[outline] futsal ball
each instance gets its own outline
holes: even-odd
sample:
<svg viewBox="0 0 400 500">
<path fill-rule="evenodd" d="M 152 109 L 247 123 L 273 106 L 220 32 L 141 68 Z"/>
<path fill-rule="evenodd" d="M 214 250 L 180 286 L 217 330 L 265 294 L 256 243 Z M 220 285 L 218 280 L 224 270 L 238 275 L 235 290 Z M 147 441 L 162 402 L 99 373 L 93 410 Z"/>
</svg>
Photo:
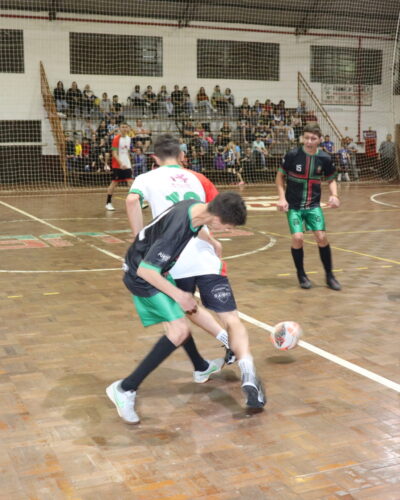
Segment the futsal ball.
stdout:
<svg viewBox="0 0 400 500">
<path fill-rule="evenodd" d="M 300 325 L 296 322 L 292 321 L 286 321 L 278 323 L 274 328 L 274 329 L 271 333 L 271 340 L 273 344 L 277 349 L 282 350 L 289 350 L 294 348 L 297 344 L 302 333 L 302 329 Z"/>
</svg>

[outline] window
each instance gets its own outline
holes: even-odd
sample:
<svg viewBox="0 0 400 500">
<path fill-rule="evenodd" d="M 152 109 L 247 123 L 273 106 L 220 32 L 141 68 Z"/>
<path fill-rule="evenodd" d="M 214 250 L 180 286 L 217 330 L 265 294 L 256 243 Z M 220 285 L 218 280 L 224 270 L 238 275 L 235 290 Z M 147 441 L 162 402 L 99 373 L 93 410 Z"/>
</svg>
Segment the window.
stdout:
<svg viewBox="0 0 400 500">
<path fill-rule="evenodd" d="M 132 75 L 141 76 L 163 76 L 162 53 L 162 37 L 157 37 L 80 33 L 70 33 L 70 74 L 92 74 L 128 76 Z"/>
<path fill-rule="evenodd" d="M 197 42 L 197 78 L 255 80 L 279 80 L 279 44 L 269 43 L 210 40 L 199 39 Z"/>
<path fill-rule="evenodd" d="M 377 85 L 381 85 L 382 65 L 382 50 L 372 49 L 325 46 L 311 46 L 311 82 L 316 82 L 332 84 L 354 84 Z"/>
<path fill-rule="evenodd" d="M 23 30 L 16 30 L 0 29 L 0 72 L 11 73 L 24 73 L 24 51 Z"/>
</svg>

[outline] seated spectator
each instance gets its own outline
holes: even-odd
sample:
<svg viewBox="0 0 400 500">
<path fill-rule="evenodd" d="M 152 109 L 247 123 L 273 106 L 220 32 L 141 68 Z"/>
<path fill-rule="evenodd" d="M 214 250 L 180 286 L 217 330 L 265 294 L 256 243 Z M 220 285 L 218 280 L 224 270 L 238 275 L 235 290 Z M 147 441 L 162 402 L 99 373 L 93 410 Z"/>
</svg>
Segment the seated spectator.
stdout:
<svg viewBox="0 0 400 500">
<path fill-rule="evenodd" d="M 291 143 L 294 139 L 294 134 L 293 129 L 286 126 L 282 119 L 274 129 L 274 133 L 275 139 L 273 150 L 273 154 L 279 156 L 283 155 L 290 149 Z"/>
<path fill-rule="evenodd" d="M 258 112 L 254 109 L 250 109 L 248 120 L 251 126 L 254 127 L 259 123 L 259 116 Z"/>
<path fill-rule="evenodd" d="M 152 133 L 151 130 L 145 127 L 141 119 L 137 119 L 136 122 L 136 126 L 132 128 L 135 135 L 135 143 L 137 146 L 137 141 L 140 141 L 143 145 L 143 150 L 145 153 L 148 149 L 151 143 L 151 137 Z"/>
<path fill-rule="evenodd" d="M 79 139 L 76 139 L 75 142 L 75 166 L 79 169 L 81 169 L 82 163 L 82 145 Z"/>
<path fill-rule="evenodd" d="M 83 170 L 88 173 L 91 169 L 91 146 L 90 141 L 88 138 L 84 137 L 82 140 L 82 151 L 81 155 L 82 159 L 82 164 Z"/>
<path fill-rule="evenodd" d="M 190 121 L 185 122 L 183 129 L 183 137 L 186 139 L 190 139 L 193 137 L 195 130 L 195 128 L 192 122 L 192 121 L 188 120 Z"/>
<path fill-rule="evenodd" d="M 256 111 L 259 116 L 260 116 L 264 108 L 262 104 L 261 104 L 259 100 L 256 100 L 253 105 L 252 110 Z"/>
<path fill-rule="evenodd" d="M 300 136 L 302 135 L 303 131 L 302 120 L 300 115 L 297 111 L 291 116 L 290 121 L 290 123 L 293 129 L 294 133 L 294 139 L 296 143 L 299 143 Z"/>
<path fill-rule="evenodd" d="M 61 113 L 63 114 L 67 112 L 68 106 L 66 99 L 66 95 L 62 81 L 58 81 L 56 87 L 53 92 L 54 98 L 56 102 L 56 106 L 57 112 Z"/>
<path fill-rule="evenodd" d="M 266 99 L 266 100 L 264 104 L 264 110 L 269 117 L 271 117 L 268 119 L 271 119 L 273 112 L 273 105 L 270 99 Z"/>
<path fill-rule="evenodd" d="M 244 97 L 242 103 L 239 108 L 239 119 L 241 120 L 245 120 L 249 118 L 250 117 L 250 113 L 251 107 L 249 104 L 248 99 L 247 97 Z"/>
<path fill-rule="evenodd" d="M 135 146 L 133 156 L 132 154 L 133 172 L 134 179 L 135 178 L 139 175 L 147 172 L 147 158 L 145 154 L 144 155 L 143 147 L 141 146 Z"/>
<path fill-rule="evenodd" d="M 225 111 L 227 112 L 229 118 L 233 119 L 233 116 L 235 100 L 230 88 L 226 88 L 223 96 L 225 103 L 226 107 Z"/>
<path fill-rule="evenodd" d="M 82 129 L 83 137 L 87 138 L 91 138 L 96 132 L 96 130 L 95 126 L 89 118 L 85 119 Z"/>
<path fill-rule="evenodd" d="M 302 119 L 306 114 L 307 112 L 306 103 L 303 99 L 299 104 L 296 110 L 296 111 Z"/>
<path fill-rule="evenodd" d="M 89 84 L 86 84 L 82 93 L 82 105 L 83 113 L 86 118 L 90 118 L 91 117 L 94 106 L 94 104 L 96 97 L 91 89 Z"/>
<path fill-rule="evenodd" d="M 144 115 L 146 107 L 146 104 L 140 90 L 140 85 L 135 85 L 134 90 L 130 95 L 129 97 L 130 105 L 141 113 L 141 115 Z"/>
<path fill-rule="evenodd" d="M 277 106 L 282 121 L 286 122 L 287 114 L 285 105 L 285 101 L 284 100 L 280 100 Z"/>
<path fill-rule="evenodd" d="M 199 136 L 202 138 L 206 137 L 205 136 L 206 131 L 202 123 L 198 122 L 196 122 L 195 125 L 195 131 L 198 132 Z"/>
<path fill-rule="evenodd" d="M 66 94 L 66 99 L 68 106 L 68 115 L 74 118 L 82 114 L 82 93 L 78 87 L 76 82 L 74 81 L 71 85 Z"/>
<path fill-rule="evenodd" d="M 261 140 L 259 136 L 256 136 L 256 137 L 252 144 L 252 151 L 257 164 L 259 164 L 256 166 L 262 167 L 264 170 L 266 167 L 266 157 L 268 156 L 268 152 L 266 148 L 265 143 Z"/>
<path fill-rule="evenodd" d="M 157 99 L 158 107 L 160 114 L 164 116 L 168 113 L 167 109 L 166 104 L 167 99 L 171 97 L 170 96 L 167 90 L 165 85 L 162 85 L 157 95 Z M 170 114 L 172 115 L 172 111 Z"/>
<path fill-rule="evenodd" d="M 215 169 L 221 171 L 226 169 L 226 164 L 225 160 L 224 151 L 225 150 L 224 146 L 218 146 L 213 161 L 213 165 Z"/>
<path fill-rule="evenodd" d="M 101 101 L 100 102 L 99 107 L 102 118 L 107 119 L 109 119 L 111 115 L 111 102 L 106 92 L 103 92 Z"/>
<path fill-rule="evenodd" d="M 197 151 L 195 147 L 191 147 L 191 149 L 188 155 L 188 167 L 192 170 L 197 172 L 201 172 L 202 168 L 202 164 L 200 155 L 198 151 Z"/>
<path fill-rule="evenodd" d="M 274 108 L 272 117 L 275 122 L 278 123 L 285 120 L 284 115 L 281 109 L 277 104 Z"/>
<path fill-rule="evenodd" d="M 314 123 L 318 122 L 318 118 L 316 116 L 314 111 L 313 110 L 309 110 L 304 114 L 303 118 L 303 122 L 305 125 L 310 123 Z"/>
<path fill-rule="evenodd" d="M 148 110 L 151 112 L 153 117 L 157 115 L 158 115 L 158 106 L 157 97 L 155 93 L 154 93 L 151 85 L 148 85 L 145 92 L 143 94 L 143 98 Z"/>
<path fill-rule="evenodd" d="M 226 110 L 227 106 L 222 93 L 221 94 L 220 85 L 215 85 L 213 93 L 211 97 L 211 102 L 213 106 L 220 114 L 224 114 Z"/>
<path fill-rule="evenodd" d="M 97 129 L 97 135 L 98 139 L 100 139 L 107 136 L 108 134 L 108 130 L 106 120 L 103 119 L 100 123 Z"/>
<path fill-rule="evenodd" d="M 183 101 L 184 111 L 191 119 L 194 112 L 194 106 L 191 100 L 188 90 L 187 86 L 183 86 L 185 87 L 182 87 L 183 96 L 184 100 Z"/>
<path fill-rule="evenodd" d="M 184 111 L 184 98 L 182 90 L 179 89 L 179 85 L 174 85 L 174 90 L 171 94 L 171 101 L 173 105 L 173 112 L 175 117 L 177 117 L 181 115 Z"/>
<path fill-rule="evenodd" d="M 165 104 L 165 108 L 167 112 L 167 115 L 168 117 L 172 117 L 174 114 L 174 107 L 172 102 L 171 97 L 167 97 L 166 100 Z"/>
<path fill-rule="evenodd" d="M 108 139 L 106 137 L 102 137 L 99 141 L 99 165 L 100 163 L 102 169 L 107 172 L 111 170 L 110 166 L 110 147 L 108 143 Z"/>
<path fill-rule="evenodd" d="M 210 116 L 214 109 L 211 104 L 209 100 L 209 98 L 205 91 L 204 87 L 200 87 L 198 94 L 197 92 L 196 100 L 199 111 L 204 110 L 206 110 L 207 116 L 211 117 Z"/>
<path fill-rule="evenodd" d="M 227 145 L 230 140 L 231 140 L 232 136 L 232 131 L 229 125 L 229 122 L 225 121 L 224 120 L 222 128 L 220 130 L 220 138 L 221 136 L 220 142 L 223 146 Z"/>
<path fill-rule="evenodd" d="M 107 126 L 107 131 L 109 136 L 111 135 L 115 136 L 117 132 L 119 127 L 117 123 L 116 124 L 116 119 L 112 117 L 109 122 Z"/>
<path fill-rule="evenodd" d="M 325 135 L 324 137 L 324 141 L 320 144 L 322 150 L 326 152 L 331 155 L 335 152 L 335 150 L 334 143 L 330 140 L 330 136 L 329 135 Z"/>
<path fill-rule="evenodd" d="M 70 171 L 74 170 L 76 162 L 75 157 L 75 143 L 72 137 L 68 135 L 66 142 L 66 159 L 67 169 Z"/>
<path fill-rule="evenodd" d="M 113 95 L 112 99 L 111 108 L 111 116 L 116 119 L 115 120 L 118 125 L 125 120 L 124 117 L 123 112 L 122 105 L 119 101 L 119 99 L 118 95 Z"/>
<path fill-rule="evenodd" d="M 183 137 L 180 137 L 179 140 L 180 146 L 180 150 L 185 153 L 186 156 L 188 153 L 188 149 L 187 144 Z"/>
</svg>

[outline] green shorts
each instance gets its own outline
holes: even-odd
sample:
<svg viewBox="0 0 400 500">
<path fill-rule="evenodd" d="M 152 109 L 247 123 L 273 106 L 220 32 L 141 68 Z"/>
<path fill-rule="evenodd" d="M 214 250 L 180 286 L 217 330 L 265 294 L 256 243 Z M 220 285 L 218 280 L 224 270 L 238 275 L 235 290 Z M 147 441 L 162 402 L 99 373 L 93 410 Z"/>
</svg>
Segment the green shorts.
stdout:
<svg viewBox="0 0 400 500">
<path fill-rule="evenodd" d="M 289 209 L 287 213 L 287 217 L 290 230 L 291 234 L 300 232 L 304 232 L 304 225 L 306 230 L 319 231 L 325 231 L 325 221 L 323 212 L 321 207 L 314 207 L 312 208 L 295 210 L 297 209 Z"/>
<path fill-rule="evenodd" d="M 168 322 L 185 317 L 185 313 L 179 304 L 170 297 L 162 292 L 159 292 L 154 295 L 149 297 L 143 297 L 132 295 L 135 306 L 142 323 L 145 327 L 163 322 Z M 175 285 L 175 282 L 172 277 L 168 275 L 166 279 Z"/>
</svg>

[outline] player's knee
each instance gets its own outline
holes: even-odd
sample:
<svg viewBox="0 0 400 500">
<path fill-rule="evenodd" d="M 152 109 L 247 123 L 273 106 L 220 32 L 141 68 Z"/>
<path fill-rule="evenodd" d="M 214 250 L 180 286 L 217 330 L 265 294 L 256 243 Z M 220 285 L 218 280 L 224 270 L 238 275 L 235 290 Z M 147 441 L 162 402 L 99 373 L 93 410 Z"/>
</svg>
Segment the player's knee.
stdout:
<svg viewBox="0 0 400 500">
<path fill-rule="evenodd" d="M 302 233 L 297 233 L 292 235 L 292 244 L 294 248 L 301 248 L 303 245 L 304 238 Z"/>
<path fill-rule="evenodd" d="M 315 238 L 318 244 L 318 245 L 322 247 L 327 245 L 328 243 L 327 237 L 325 232 L 317 232 L 319 233 L 315 233 Z"/>
<path fill-rule="evenodd" d="M 182 320 L 177 320 L 172 322 L 168 324 L 167 329 L 167 336 L 172 343 L 177 346 L 181 345 L 188 338 L 190 333 L 188 324 L 184 318 L 180 319 Z"/>
</svg>

